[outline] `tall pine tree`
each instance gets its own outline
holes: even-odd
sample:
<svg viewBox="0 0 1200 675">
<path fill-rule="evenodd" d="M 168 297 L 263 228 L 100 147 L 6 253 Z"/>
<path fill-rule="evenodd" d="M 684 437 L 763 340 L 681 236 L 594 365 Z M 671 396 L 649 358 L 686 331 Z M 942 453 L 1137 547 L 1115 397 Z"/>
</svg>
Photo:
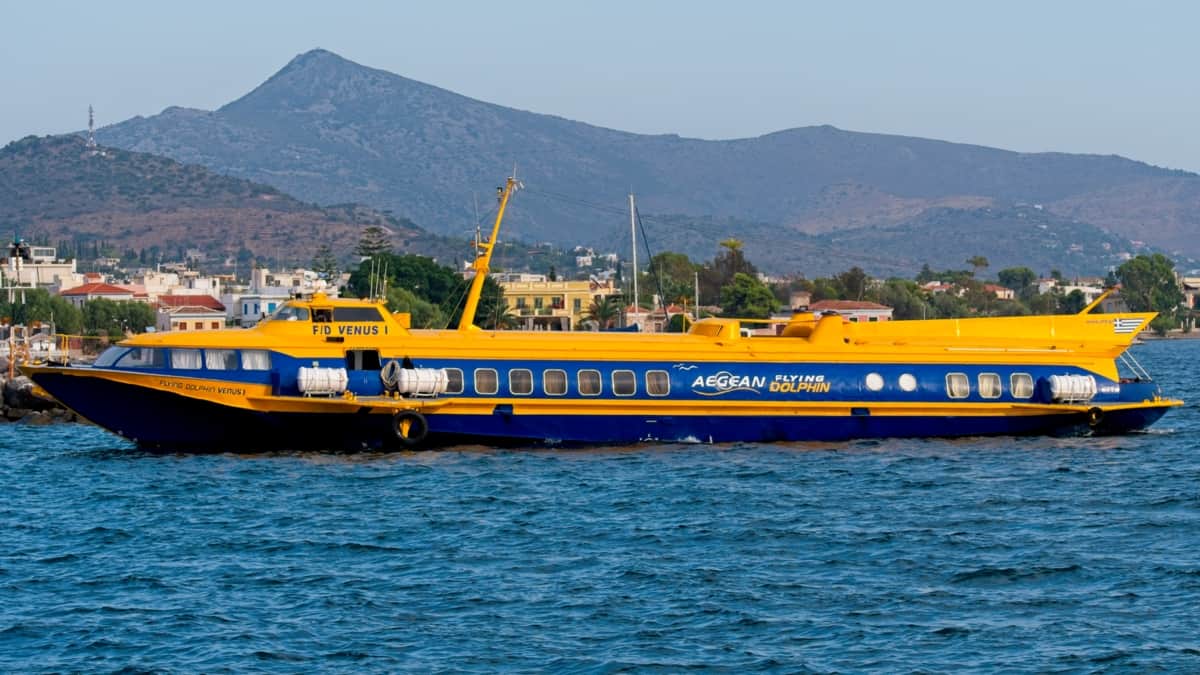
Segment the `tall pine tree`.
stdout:
<svg viewBox="0 0 1200 675">
<path fill-rule="evenodd" d="M 389 232 L 380 225 L 372 225 L 365 228 L 355 249 L 355 254 L 363 258 L 370 258 L 382 253 L 388 253 L 392 251 L 392 246 Z"/>
</svg>

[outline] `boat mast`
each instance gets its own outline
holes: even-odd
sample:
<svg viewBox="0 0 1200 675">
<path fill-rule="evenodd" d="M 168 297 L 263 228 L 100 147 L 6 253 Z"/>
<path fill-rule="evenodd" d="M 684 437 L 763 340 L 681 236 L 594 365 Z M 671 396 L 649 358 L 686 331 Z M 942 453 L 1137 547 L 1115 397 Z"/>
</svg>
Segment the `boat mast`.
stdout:
<svg viewBox="0 0 1200 675">
<path fill-rule="evenodd" d="M 509 177 L 504 188 L 498 188 L 500 202 L 491 235 L 487 242 L 481 242 L 477 245 L 479 252 L 473 264 L 475 275 L 468 293 L 464 310 L 458 326 L 459 331 L 479 330 L 473 323 L 482 292 L 484 282 L 490 271 L 490 262 L 494 247 L 497 241 L 500 226 L 509 198 L 518 188 L 519 184 L 514 177 Z"/>
<path fill-rule="evenodd" d="M 637 254 L 635 204 L 634 195 L 631 191 L 629 196 L 631 231 L 632 257 L 632 275 L 633 307 L 635 312 L 640 318 L 640 309 L 638 299 L 638 269 Z"/>
</svg>

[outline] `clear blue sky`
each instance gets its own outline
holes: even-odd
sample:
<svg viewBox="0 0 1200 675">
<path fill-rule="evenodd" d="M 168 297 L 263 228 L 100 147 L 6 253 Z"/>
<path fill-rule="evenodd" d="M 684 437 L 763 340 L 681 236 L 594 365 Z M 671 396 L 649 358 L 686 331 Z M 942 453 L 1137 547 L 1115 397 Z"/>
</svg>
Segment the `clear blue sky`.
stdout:
<svg viewBox="0 0 1200 675">
<path fill-rule="evenodd" d="M 920 136 L 1020 150 L 1119 154 L 1161 166 L 1200 171 L 1200 75 L 1200 3 L 1190 2 L 889 2 L 624 2 L 400 2 L 207 0 L 203 2 L 0 0 L 0 144 L 30 134 L 59 133 L 86 127 L 86 106 L 95 105 L 100 126 L 160 111 L 171 104 L 211 110 L 246 93 L 299 53 L 321 46 L 352 60 L 484 100 L 629 131 L 719 139 L 754 136 L 796 126 L 831 124 L 844 129 Z"/>
</svg>

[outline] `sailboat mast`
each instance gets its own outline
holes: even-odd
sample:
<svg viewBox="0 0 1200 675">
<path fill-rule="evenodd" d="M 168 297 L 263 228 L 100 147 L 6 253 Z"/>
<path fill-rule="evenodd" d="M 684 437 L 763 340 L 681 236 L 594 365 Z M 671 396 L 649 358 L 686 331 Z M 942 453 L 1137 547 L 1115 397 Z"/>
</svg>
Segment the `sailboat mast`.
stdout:
<svg viewBox="0 0 1200 675">
<path fill-rule="evenodd" d="M 498 237 L 501 222 L 509 199 L 519 185 L 514 177 L 509 177 L 504 187 L 500 189 L 500 202 L 491 235 L 487 242 L 481 242 L 478 246 L 480 252 L 473 263 L 475 275 L 468 293 L 464 310 L 458 326 L 459 331 L 479 330 L 473 323 L 482 292 L 484 282 L 490 271 L 490 262 Z"/>
<path fill-rule="evenodd" d="M 632 274 L 633 306 L 636 312 L 640 317 L 640 309 L 638 299 L 638 266 L 637 253 L 636 230 L 635 201 L 634 194 L 631 192 L 629 196 L 632 254 Z"/>
</svg>

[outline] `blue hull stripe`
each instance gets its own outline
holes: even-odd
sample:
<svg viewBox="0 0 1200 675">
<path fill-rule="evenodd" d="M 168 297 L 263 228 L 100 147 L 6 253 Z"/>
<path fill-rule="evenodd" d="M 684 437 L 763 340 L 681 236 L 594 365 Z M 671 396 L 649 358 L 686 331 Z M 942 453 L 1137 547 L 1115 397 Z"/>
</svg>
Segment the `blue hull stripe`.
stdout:
<svg viewBox="0 0 1200 675">
<path fill-rule="evenodd" d="M 522 416 L 499 412 L 486 415 L 428 415 L 430 445 L 458 442 L 508 443 L 619 444 L 648 441 L 681 442 L 715 442 L 834 441 L 863 438 L 1042 434 L 1088 431 L 1086 414 L 952 416 L 733 416 L 713 415 L 691 416 L 598 415 Z M 83 416 L 145 447 L 172 447 L 220 450 L 240 448 L 340 448 L 387 447 L 395 444 L 389 414 L 369 414 L 366 408 L 356 414 L 265 413 L 237 409 L 194 398 L 102 379 L 38 372 L 34 379 Z M 1095 432 L 1116 433 L 1147 427 L 1165 413 L 1166 407 L 1110 411 Z"/>
</svg>

